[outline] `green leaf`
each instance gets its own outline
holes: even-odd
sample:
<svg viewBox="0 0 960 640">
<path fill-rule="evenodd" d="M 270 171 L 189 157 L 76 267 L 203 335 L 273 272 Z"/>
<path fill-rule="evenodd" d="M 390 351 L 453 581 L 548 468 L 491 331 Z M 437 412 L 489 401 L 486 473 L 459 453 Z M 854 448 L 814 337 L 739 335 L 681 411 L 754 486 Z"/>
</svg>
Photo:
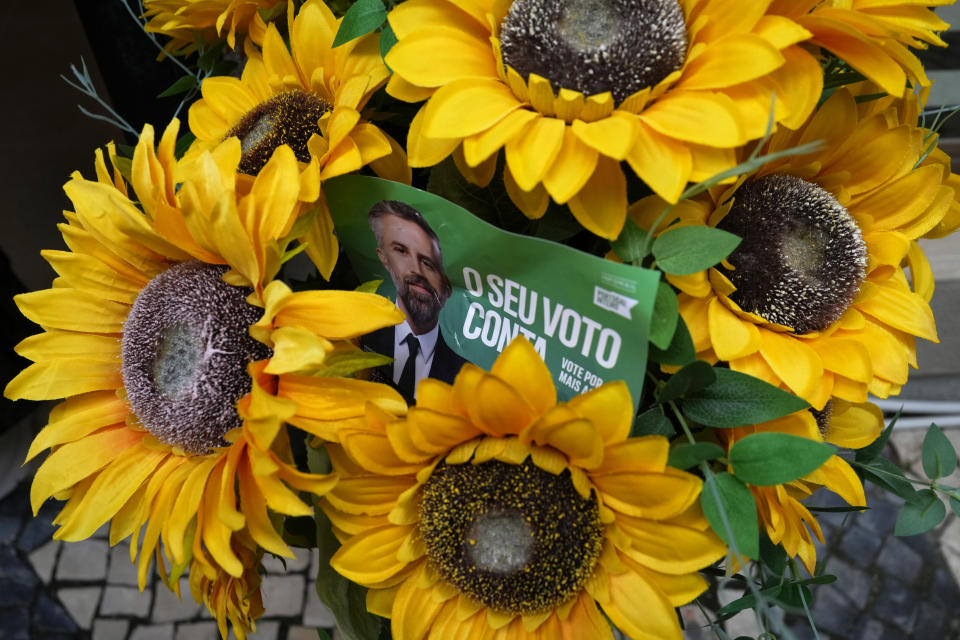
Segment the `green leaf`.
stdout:
<svg viewBox="0 0 960 640">
<path fill-rule="evenodd" d="M 805 401 L 764 381 L 742 373 L 722 368 L 715 368 L 716 381 L 705 388 L 687 395 L 681 402 L 681 407 L 686 415 L 702 424 L 714 427 L 728 428 L 756 424 L 781 417 L 810 407 Z"/>
<path fill-rule="evenodd" d="M 679 469 L 687 469 L 704 461 L 710 460 L 722 457 L 725 452 L 720 446 L 714 443 L 706 442 L 700 442 L 698 443 L 685 443 L 675 446 L 670 452 L 668 462 L 669 465 Z"/>
<path fill-rule="evenodd" d="M 805 505 L 808 511 L 814 512 L 833 513 L 862 512 L 869 510 L 870 508 L 866 506 L 846 506 L 826 507 L 822 507 L 807 505 Z"/>
<path fill-rule="evenodd" d="M 340 545 L 333 533 L 330 521 L 320 509 L 316 507 L 315 512 L 317 524 L 317 544 L 319 556 L 316 584 L 316 591 L 319 598 L 333 613 L 340 633 L 349 640 L 378 640 L 381 624 L 377 617 L 367 612 L 366 605 L 366 590 L 337 573 L 330 564 L 330 560 Z"/>
<path fill-rule="evenodd" d="M 313 517 L 309 516 L 286 516 L 283 521 L 283 527 L 282 536 L 284 541 L 289 545 L 304 548 L 313 548 L 316 544 L 317 535 L 316 528 L 316 523 Z"/>
<path fill-rule="evenodd" d="M 381 57 L 385 59 L 386 56 L 398 40 L 388 21 L 384 23 L 384 27 L 381 33 L 379 46 Z M 388 65 L 388 70 L 392 71 Z"/>
<path fill-rule="evenodd" d="M 685 226 L 670 230 L 662 234 L 653 242 L 652 249 L 658 268 L 666 273 L 677 275 L 688 275 L 711 267 L 727 257 L 742 242 L 738 236 L 722 230 L 703 226 Z"/>
<path fill-rule="evenodd" d="M 867 462 L 853 461 L 852 465 L 863 473 L 864 478 L 882 487 L 907 501 L 918 501 L 918 495 L 912 484 L 905 478 L 902 470 L 889 460 L 882 457 L 878 457 Z"/>
<path fill-rule="evenodd" d="M 287 3 L 280 3 L 275 6 L 270 8 L 259 8 L 257 11 L 263 21 L 268 24 L 286 12 L 287 8 Z"/>
<path fill-rule="evenodd" d="M 772 543 L 765 531 L 760 535 L 760 560 L 772 574 L 778 577 L 783 576 L 789 559 L 785 551 L 781 545 Z"/>
<path fill-rule="evenodd" d="M 931 424 L 925 436 L 922 447 L 922 464 L 924 471 L 929 478 L 933 480 L 948 476 L 957 468 L 957 454 L 950 440 L 936 424 Z"/>
<path fill-rule="evenodd" d="M 315 375 L 327 377 L 346 377 L 360 370 L 378 367 L 393 362 L 393 357 L 357 349 L 343 352 L 333 352 L 327 355 L 321 367 L 317 369 Z"/>
<path fill-rule="evenodd" d="M 724 472 L 719 474 L 708 474 L 701 495 L 701 505 L 704 513 L 713 530 L 734 550 L 721 513 L 725 513 L 733 535 L 732 539 L 735 543 L 736 551 L 753 559 L 759 556 L 759 533 L 756 504 L 752 492 L 743 482 L 728 473 Z"/>
<path fill-rule="evenodd" d="M 177 80 L 169 87 L 157 96 L 159 98 L 171 96 L 186 92 L 196 87 L 198 85 L 196 76 L 190 75 L 185 75 Z"/>
<path fill-rule="evenodd" d="M 659 349 L 656 345 L 650 344 L 649 357 L 651 361 L 673 366 L 682 366 L 696 360 L 696 353 L 688 329 L 682 317 L 678 316 L 676 328 L 669 346 L 664 350 Z"/>
<path fill-rule="evenodd" d="M 382 25 L 386 19 L 387 13 L 381 0 L 357 0 L 347 11 L 342 20 L 332 46 L 335 48 L 352 40 L 372 32 Z"/>
<path fill-rule="evenodd" d="M 129 183 L 131 182 L 132 158 L 116 156 L 113 160 L 114 167 L 119 171 L 122 177 Z"/>
<path fill-rule="evenodd" d="M 638 416 L 635 421 L 631 432 L 631 436 L 655 435 L 662 435 L 666 437 L 672 437 L 676 432 L 675 428 L 671 422 L 661 411 L 659 407 L 653 407 Z"/>
<path fill-rule="evenodd" d="M 935 527 L 942 522 L 946 515 L 946 507 L 935 492 L 929 489 L 925 489 L 917 492 L 919 499 L 918 503 L 906 502 L 901 509 L 897 519 L 894 532 L 895 536 L 909 536 L 923 533 Z"/>
<path fill-rule="evenodd" d="M 724 620 L 741 611 L 754 607 L 756 603 L 756 597 L 752 594 L 748 594 L 731 602 L 717 610 L 716 615 Z M 772 598 L 778 595 L 781 589 L 781 585 L 775 585 L 758 592 L 763 596 L 767 598 Z"/>
<path fill-rule="evenodd" d="M 856 450 L 855 460 L 859 462 L 868 462 L 879 457 L 887 443 L 894 427 L 900 415 L 898 411 L 892 418 L 890 422 L 874 442 L 860 449 Z"/>
<path fill-rule="evenodd" d="M 960 518 L 960 498 L 952 495 L 949 499 L 950 506 L 956 516 Z"/>
<path fill-rule="evenodd" d="M 667 349 L 671 343 L 677 327 L 679 316 L 679 310 L 677 297 L 670 285 L 660 281 L 655 301 L 650 327 L 650 342 L 660 349 Z"/>
<path fill-rule="evenodd" d="M 735 442 L 728 455 L 733 474 L 742 481 L 757 486 L 768 486 L 786 483 L 810 473 L 818 468 L 836 452 L 835 448 L 831 445 L 806 438 L 777 432 L 760 432 L 748 436 Z"/>
<path fill-rule="evenodd" d="M 177 159 L 181 158 L 196 139 L 195 135 L 191 131 L 187 131 L 177 140 L 174 152 Z"/>
<path fill-rule="evenodd" d="M 716 382 L 716 370 L 703 360 L 696 360 L 682 368 L 670 377 L 664 387 L 661 388 L 657 394 L 657 401 L 663 404 L 683 397 L 691 393 L 702 389 Z"/>
<path fill-rule="evenodd" d="M 207 48 L 200 56 L 197 61 L 197 67 L 208 74 L 212 72 L 213 68 L 226 44 L 226 40 L 218 40 Z"/>
<path fill-rule="evenodd" d="M 355 291 L 359 292 L 375 294 L 383 281 L 382 279 L 378 279 L 365 282 L 356 287 Z"/>
<path fill-rule="evenodd" d="M 648 235 L 646 231 L 639 227 L 631 218 L 627 217 L 623 228 L 619 237 L 611 243 L 611 248 L 624 262 L 636 264 L 646 256 L 644 251 L 646 244 Z"/>
<path fill-rule="evenodd" d="M 323 628 L 317 627 L 316 629 L 318 636 L 318 640 L 331 640 L 330 636 Z"/>
</svg>

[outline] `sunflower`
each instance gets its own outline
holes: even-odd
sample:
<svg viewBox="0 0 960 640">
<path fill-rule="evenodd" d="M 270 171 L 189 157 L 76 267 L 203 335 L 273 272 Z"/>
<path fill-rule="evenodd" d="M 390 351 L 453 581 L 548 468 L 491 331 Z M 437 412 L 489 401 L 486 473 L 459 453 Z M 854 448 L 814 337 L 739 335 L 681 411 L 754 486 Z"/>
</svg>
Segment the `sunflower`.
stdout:
<svg viewBox="0 0 960 640">
<path fill-rule="evenodd" d="M 276 393 L 279 381 L 310 391 L 312 405 L 326 404 L 333 419 L 362 415 L 367 400 L 394 410 L 406 407 L 399 396 L 366 382 L 315 376 L 360 353 L 346 340 L 404 319 L 402 313 L 383 297 L 351 291 L 294 292 L 274 279 L 302 208 L 297 199 L 299 170 L 292 150 L 281 146 L 245 192 L 236 190 L 236 170 L 241 154 L 239 141 L 233 138 L 187 163 L 175 161 L 173 151 L 179 124 L 173 121 L 154 150 L 153 128 L 145 126 L 128 171 L 131 195 L 117 168 L 111 172 L 101 150 L 96 153 L 96 181 L 74 174 L 64 188 L 76 208 L 59 227 L 70 251 L 46 251 L 42 254 L 59 275 L 52 288 L 16 296 L 18 308 L 45 331 L 18 344 L 17 352 L 34 362 L 11 381 L 4 392 L 9 399 L 63 399 L 31 445 L 27 460 L 50 448 L 32 483 L 31 502 L 35 513 L 50 496 L 67 502 L 55 519 L 57 540 L 84 540 L 109 521 L 111 544 L 132 535 L 131 560 L 137 563 L 140 588 L 144 587 L 151 558 L 164 576 L 168 560 L 177 574 L 191 563 L 241 579 L 256 547 L 287 557 L 292 554 L 275 529 L 271 514 L 310 515 L 314 511 L 295 492 L 326 493 L 337 477 L 302 473 L 293 465 L 285 423 L 298 415 L 299 403 Z"/>
<path fill-rule="evenodd" d="M 235 550 L 241 558 L 244 566 L 244 572 L 237 578 L 220 569 L 199 563 L 192 564 L 189 574 L 190 593 L 196 602 L 205 604 L 209 612 L 217 621 L 221 638 L 228 638 L 226 622 L 229 621 L 238 639 L 244 640 L 247 631 L 256 632 L 255 620 L 265 612 L 260 591 L 261 578 L 258 568 L 263 552 L 259 549 L 251 550 L 243 545 L 236 545 Z"/>
<path fill-rule="evenodd" d="M 262 54 L 248 58 L 240 79 L 227 76 L 208 77 L 201 85 L 202 98 L 189 108 L 189 127 L 197 138 L 187 155 L 205 151 L 227 137 L 239 137 L 243 151 L 239 167 L 242 173 L 254 176 L 282 143 L 291 147 L 305 168 L 301 199 L 308 202 L 321 198 L 318 219 L 305 236 L 307 252 L 325 277 L 329 276 L 336 258 L 337 245 L 332 233 L 332 223 L 319 187 L 323 180 L 371 166 L 380 176 L 409 184 L 411 177 L 402 148 L 389 136 L 363 118 L 361 112 L 373 93 L 384 84 L 389 74 L 381 59 L 378 34 L 370 34 L 332 49 L 340 21 L 321 0 L 308 0 L 289 24 L 290 49 L 272 23 L 263 37 Z"/>
<path fill-rule="evenodd" d="M 763 2 L 734 10 L 719 0 L 610 0 L 561 3 L 556 0 L 485 1 L 462 3 L 449 0 L 410 0 L 394 8 L 387 17 L 399 41 L 385 58 L 394 73 L 386 87 L 389 94 L 410 102 L 428 100 L 411 122 L 407 148 L 412 166 L 433 166 L 451 154 L 466 177 L 484 187 L 494 174 L 500 147 L 505 147 L 504 185 L 516 205 L 529 217 L 543 216 L 549 199 L 568 206 L 582 226 L 601 237 L 616 238 L 625 222 L 627 199 L 623 160 L 652 190 L 670 202 L 676 201 L 688 181 L 700 181 L 736 164 L 733 149 L 764 134 L 774 93 L 776 121 L 796 128 L 816 105 L 822 86 L 822 71 L 814 59 L 795 45 L 811 34 L 789 19 L 768 15 Z M 439 59 L 434 51 L 449 52 Z"/>
<path fill-rule="evenodd" d="M 520 336 L 501 353 L 489 373 L 467 363 L 452 386 L 427 377 L 418 385 L 418 404 L 400 418 L 371 406 L 364 422 L 354 420 L 341 425 L 327 451 L 342 481 L 321 503 L 343 545 L 330 562 L 346 578 L 368 587 L 367 608 L 391 620 L 394 639 L 417 640 L 426 637 L 491 637 L 498 632 L 508 638 L 613 638 L 605 616 L 632 638 L 681 638 L 675 607 L 691 601 L 707 587 L 696 571 L 724 556 L 725 546 L 710 530 L 699 508 L 700 478 L 667 466 L 669 443 L 661 436 L 628 438 L 635 408 L 625 383 L 614 381 L 559 405 L 549 371 L 531 345 Z"/>
<path fill-rule="evenodd" d="M 260 41 L 266 26 L 259 12 L 269 10 L 284 2 L 284 0 L 143 0 L 145 31 L 165 35 L 172 38 L 164 48 L 173 55 L 188 55 L 197 49 L 197 40 L 211 42 L 225 37 L 230 48 L 236 48 L 236 35 L 249 32 L 255 41 Z"/>
<path fill-rule="evenodd" d="M 814 573 L 816 562 L 816 549 L 814 536 L 821 544 L 825 541 L 817 519 L 802 502 L 821 488 L 834 492 L 851 506 L 866 506 L 866 497 L 860 479 L 847 462 L 838 455 L 833 455 L 816 471 L 788 483 L 769 486 L 749 486 L 757 505 L 759 521 L 773 543 L 781 545 L 789 557 L 798 557 L 810 573 Z M 821 413 L 806 410 L 758 425 L 714 431 L 728 450 L 736 442 L 754 433 L 767 432 L 783 433 L 850 448 L 860 448 L 868 445 L 879 436 L 884 424 L 882 412 L 875 405 L 868 403 L 851 403 L 834 398 Z"/>
<path fill-rule="evenodd" d="M 727 260 L 711 269 L 687 275 L 667 275 L 669 281 L 680 290 L 680 311 L 689 328 L 699 357 L 710 362 L 727 361 L 730 367 L 785 388 L 821 410 L 832 395 L 850 402 L 864 402 L 868 391 L 881 398 L 897 393 L 907 379 L 909 366 L 916 366 L 915 337 L 938 341 L 934 319 L 928 303 L 933 290 L 932 273 L 915 239 L 937 228 L 957 206 L 957 195 L 949 184 L 950 170 L 937 157 L 923 156 L 928 146 L 923 129 L 902 122 L 896 105 L 874 112 L 870 105 L 859 109 L 853 94 L 845 89 L 836 92 L 797 132 L 782 130 L 773 136 L 763 151 L 772 152 L 815 140 L 825 140 L 823 150 L 769 164 L 728 188 L 720 187 L 701 197 L 681 202 L 672 212 L 679 219 L 671 226 L 704 225 L 725 229 L 743 238 L 741 244 Z M 630 212 L 641 227 L 649 228 L 667 204 L 653 196 L 636 203 Z M 902 265 L 910 266 L 911 284 Z"/>
<path fill-rule="evenodd" d="M 937 33 L 950 27 L 927 7 L 953 4 L 954 0 L 814 0 L 776 0 L 771 7 L 771 13 L 791 19 L 813 34 L 808 43 L 823 48 L 840 58 L 891 95 L 901 98 L 907 90 L 907 79 L 914 85 L 927 86 L 931 84 L 925 73 L 921 62 L 908 47 L 925 49 L 930 45 L 947 46 Z"/>
</svg>

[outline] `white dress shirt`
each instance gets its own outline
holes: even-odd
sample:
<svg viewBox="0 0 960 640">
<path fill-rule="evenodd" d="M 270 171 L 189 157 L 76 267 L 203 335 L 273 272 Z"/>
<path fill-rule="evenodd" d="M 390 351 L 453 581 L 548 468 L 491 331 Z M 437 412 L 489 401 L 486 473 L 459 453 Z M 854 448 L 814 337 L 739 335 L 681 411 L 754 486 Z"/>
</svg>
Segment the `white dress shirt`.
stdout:
<svg viewBox="0 0 960 640">
<path fill-rule="evenodd" d="M 414 336 L 418 339 L 420 346 L 416 357 L 414 382 L 416 386 L 422 378 L 427 377 L 430 371 L 436 348 L 439 332 L 439 323 L 427 333 Z M 398 384 L 403 370 L 409 357 L 409 348 L 404 342 L 407 336 L 413 333 L 407 322 L 403 322 L 395 326 L 393 377 L 394 384 Z"/>
</svg>

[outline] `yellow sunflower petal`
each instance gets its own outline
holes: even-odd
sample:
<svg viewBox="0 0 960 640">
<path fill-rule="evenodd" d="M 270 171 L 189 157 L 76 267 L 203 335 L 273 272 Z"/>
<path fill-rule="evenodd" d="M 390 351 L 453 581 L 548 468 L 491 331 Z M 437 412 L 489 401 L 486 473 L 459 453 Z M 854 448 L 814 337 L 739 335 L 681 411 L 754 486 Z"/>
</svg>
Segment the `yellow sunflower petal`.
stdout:
<svg viewBox="0 0 960 640">
<path fill-rule="evenodd" d="M 743 133 L 736 114 L 734 102 L 721 94 L 677 91 L 651 105 L 638 117 L 647 125 L 659 133 L 669 137 L 685 141 L 719 147 L 733 147 L 743 142 Z"/>
<path fill-rule="evenodd" d="M 85 359 L 64 357 L 59 359 L 39 362 L 30 365 L 9 382 L 4 391 L 5 396 L 12 399 L 45 400 L 62 398 L 94 391 L 117 389 L 122 387 L 122 379 L 118 360 L 114 362 L 104 361 L 98 362 Z"/>
<path fill-rule="evenodd" d="M 855 303 L 857 309 L 878 319 L 890 326 L 908 333 L 938 343 L 937 333 L 933 314 L 929 306 L 921 296 L 907 290 L 903 290 L 887 283 L 881 284 L 867 281 L 861 284 L 861 295 Z"/>
<path fill-rule="evenodd" d="M 614 624 L 625 633 L 637 640 L 681 640 L 682 634 L 673 607 L 663 594 L 634 572 L 629 571 L 616 575 L 610 575 L 609 580 L 609 599 L 600 603 L 604 611 Z"/>
<path fill-rule="evenodd" d="M 562 204 L 577 196 L 580 191 L 585 189 L 591 179 L 599 170 L 599 153 L 581 141 L 571 128 L 564 127 L 562 145 L 543 177 L 543 185 L 557 203 Z M 604 168 L 609 171 L 611 166 L 616 166 L 616 161 L 605 159 Z M 598 183 L 603 178 L 599 176 Z"/>
<path fill-rule="evenodd" d="M 631 547 L 622 552 L 640 564 L 660 572 L 675 575 L 693 572 L 722 558 L 726 552 L 726 545 L 712 530 L 704 531 L 657 521 L 618 515 L 617 524 L 631 540 Z"/>
<path fill-rule="evenodd" d="M 671 137 L 658 132 L 643 122 L 639 122 L 637 129 L 637 141 L 629 151 L 626 158 L 633 171 L 658 195 L 668 202 L 676 202 L 691 176 L 693 170 L 691 153 L 689 147 Z"/>
<path fill-rule="evenodd" d="M 715 298 L 710 301 L 708 308 L 708 329 L 713 349 L 719 359 L 724 360 L 731 360 L 747 356 L 757 351 L 761 345 L 760 332 L 754 324 L 743 321 L 724 305 L 719 298 Z"/>
<path fill-rule="evenodd" d="M 378 582 L 387 579 L 405 568 L 408 563 L 397 560 L 396 555 L 409 531 L 408 527 L 387 526 L 354 536 L 341 546 L 331 559 L 331 565 L 342 575 L 356 582 Z"/>
<path fill-rule="evenodd" d="M 529 122 L 521 134 L 513 136 L 506 143 L 506 159 L 510 172 L 519 188 L 525 191 L 530 191 L 540 182 L 560 152 L 565 140 L 565 123 L 557 118 L 537 117 Z"/>
<path fill-rule="evenodd" d="M 662 474 L 630 472 L 612 473 L 592 476 L 593 481 L 602 496 L 604 503 L 621 512 L 635 517 L 659 519 L 668 518 L 684 511 L 699 495 L 702 482 L 694 476 L 668 467 Z"/>
<path fill-rule="evenodd" d="M 497 72 L 494 58 L 488 45 L 482 40 L 467 34 L 463 31 L 433 24 L 430 29 L 420 29 L 407 35 L 391 48 L 385 59 L 385 63 L 408 82 L 423 87 L 441 87 L 448 83 L 461 79 L 478 78 L 497 78 Z M 434 55 L 438 51 L 445 51 L 445 56 Z"/>
<path fill-rule="evenodd" d="M 627 195 L 626 180 L 622 170 L 616 161 L 601 156 L 597 160 L 596 168 L 591 177 L 577 193 L 570 198 L 569 206 L 576 219 L 587 229 L 599 236 L 614 240 L 619 235 L 626 220 L 627 204 Z"/>
<path fill-rule="evenodd" d="M 794 393 L 802 398 L 812 395 L 823 372 L 823 364 L 818 354 L 801 340 L 770 331 L 760 331 L 762 340 L 760 350 L 764 359 L 775 373 Z"/>
<path fill-rule="evenodd" d="M 624 381 L 614 381 L 574 397 L 568 402 L 568 406 L 582 417 L 590 421 L 599 432 L 605 443 L 609 445 L 625 440 L 629 434 L 633 420 L 633 403 L 629 389 Z"/>
<path fill-rule="evenodd" d="M 58 405 L 51 411 L 49 424 L 38 433 L 31 444 L 25 462 L 29 461 L 45 449 L 58 445 L 78 440 L 103 427 L 123 422 L 129 413 L 128 406 L 111 391 L 105 391 L 73 396 Z"/>
<path fill-rule="evenodd" d="M 431 139 L 460 139 L 483 131 L 500 121 L 507 115 L 521 106 L 510 90 L 497 80 L 465 79 L 449 83 L 437 90 L 424 107 L 423 126 L 421 135 Z"/>
</svg>

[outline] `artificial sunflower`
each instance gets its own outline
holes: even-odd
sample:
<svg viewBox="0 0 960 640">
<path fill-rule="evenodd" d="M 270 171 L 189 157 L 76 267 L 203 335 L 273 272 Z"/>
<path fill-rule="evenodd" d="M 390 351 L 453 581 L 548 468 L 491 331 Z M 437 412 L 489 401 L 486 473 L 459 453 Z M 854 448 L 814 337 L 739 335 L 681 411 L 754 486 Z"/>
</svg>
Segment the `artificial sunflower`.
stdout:
<svg viewBox="0 0 960 640">
<path fill-rule="evenodd" d="M 147 21 L 144 27 L 147 32 L 161 34 L 172 38 L 164 47 L 172 55 L 187 55 L 196 50 L 198 39 L 205 42 L 212 42 L 224 37 L 231 48 L 236 48 L 236 36 L 248 32 L 255 41 L 260 42 L 266 26 L 259 11 L 269 11 L 286 0 L 143 0 L 144 17 Z"/>
<path fill-rule="evenodd" d="M 295 492 L 325 493 L 337 477 L 302 473 L 293 465 L 285 423 L 297 415 L 300 405 L 276 391 L 280 381 L 311 391 L 311 404 L 326 404 L 333 419 L 362 414 L 365 402 L 381 403 L 392 410 L 406 406 L 398 396 L 368 382 L 307 375 L 328 372 L 361 352 L 347 340 L 403 319 L 402 313 L 383 297 L 355 292 L 294 292 L 275 280 L 302 208 L 297 199 L 299 169 L 292 150 L 281 146 L 245 192 L 237 190 L 236 170 L 241 154 L 239 141 L 233 138 L 187 163 L 175 161 L 173 150 L 179 126 L 174 120 L 154 150 L 153 128 L 145 127 L 128 168 L 132 195 L 117 168 L 112 172 L 98 149 L 95 182 L 75 173 L 64 187 L 75 208 L 60 227 L 69 251 L 46 251 L 42 254 L 59 275 L 52 288 L 16 296 L 18 308 L 45 331 L 20 342 L 16 351 L 34 362 L 9 383 L 4 394 L 11 399 L 45 400 L 63 398 L 31 445 L 27 460 L 51 448 L 34 479 L 30 493 L 34 513 L 51 496 L 67 502 L 55 520 L 57 540 L 83 540 L 109 521 L 111 544 L 132 535 L 131 560 L 138 563 L 138 581 L 143 589 L 152 557 L 163 575 L 168 560 L 178 573 L 190 562 L 240 578 L 255 547 L 290 557 L 290 550 L 276 531 L 270 514 L 309 515 L 314 512 Z"/>
<path fill-rule="evenodd" d="M 891 95 L 901 97 L 908 91 L 907 80 L 915 86 L 927 86 L 931 84 L 920 61 L 908 47 L 926 49 L 928 45 L 947 46 L 937 33 L 950 27 L 928 7 L 952 4 L 955 0 L 776 0 L 771 4 L 770 13 L 791 19 L 813 34 L 808 43 L 823 48 L 840 58 Z"/>
<path fill-rule="evenodd" d="M 189 110 L 189 125 L 197 139 L 187 156 L 211 148 L 227 137 L 237 137 L 241 142 L 240 172 L 255 176 L 279 145 L 288 145 L 305 166 L 302 199 L 309 202 L 321 197 L 320 213 L 305 237 L 307 252 L 327 278 L 335 263 L 337 244 L 332 234 L 332 223 L 319 188 L 321 181 L 370 166 L 384 178 L 410 183 L 410 172 L 403 149 L 389 136 L 360 115 L 371 95 L 384 84 L 389 74 L 379 52 L 379 34 L 370 34 L 334 48 L 332 44 L 341 22 L 321 0 L 308 0 L 289 23 L 290 49 L 273 24 L 267 26 L 261 54 L 248 58 L 240 79 L 223 75 L 205 79 L 201 86 L 202 99 L 194 103 Z"/>
<path fill-rule="evenodd" d="M 628 438 L 635 409 L 625 383 L 612 382 L 558 405 L 550 372 L 528 341 L 520 336 L 501 353 L 489 373 L 467 363 L 452 386 L 427 377 L 418 385 L 418 404 L 400 418 L 371 406 L 365 422 L 349 421 L 330 434 L 329 456 L 342 481 L 321 503 L 343 545 L 330 562 L 344 576 L 368 588 L 367 609 L 391 620 L 394 639 L 417 640 L 427 637 L 613 638 L 606 617 L 632 638 L 681 638 L 675 607 L 691 601 L 707 587 L 696 571 L 724 556 L 725 548 L 699 510 L 700 478 L 667 466 L 669 443 L 661 436 Z"/>
<path fill-rule="evenodd" d="M 708 225 L 729 231 L 743 238 L 739 247 L 717 267 L 683 276 L 666 276 L 680 291 L 680 309 L 700 358 L 710 362 L 727 361 L 730 367 L 788 389 L 821 410 L 832 395 L 851 402 L 864 402 L 868 391 L 882 398 L 897 393 L 907 379 L 909 366 L 916 366 L 915 337 L 938 341 L 934 320 L 928 303 L 933 290 L 932 272 L 915 240 L 939 227 L 958 207 L 949 169 L 938 157 L 924 155 L 931 142 L 924 130 L 901 121 L 901 113 L 893 103 L 885 109 L 859 108 L 852 93 L 843 88 L 826 101 L 805 126 L 795 132 L 781 130 L 770 139 L 763 151 L 772 152 L 823 139 L 822 150 L 777 161 L 741 178 L 733 187 L 718 187 L 702 197 L 683 201 L 670 212 L 678 219 L 671 226 Z M 637 223 L 649 229 L 667 205 L 653 196 L 636 203 L 630 212 Z M 908 280 L 903 265 L 910 267 L 912 282 Z M 662 233 L 668 219 L 655 232 Z"/>
<path fill-rule="evenodd" d="M 825 541 L 817 519 L 802 502 L 818 490 L 826 489 L 835 493 L 851 506 L 866 506 L 866 497 L 860 479 L 847 462 L 835 454 L 815 471 L 788 483 L 769 486 L 749 486 L 756 502 L 759 520 L 771 541 L 782 546 L 789 557 L 798 557 L 810 573 L 814 573 L 816 562 L 816 550 L 814 536 L 821 544 Z M 879 436 L 884 424 L 882 412 L 875 405 L 868 403 L 851 403 L 834 398 L 820 413 L 806 410 L 758 425 L 718 430 L 714 432 L 728 450 L 736 442 L 754 433 L 765 432 L 777 432 L 806 438 L 848 448 L 861 448 L 868 445 Z"/>
<path fill-rule="evenodd" d="M 235 545 L 234 550 L 241 557 L 244 567 L 243 573 L 237 577 L 233 576 L 218 568 L 196 562 L 192 563 L 189 573 L 189 583 L 192 596 L 196 602 L 205 604 L 209 612 L 217 621 L 221 638 L 228 638 L 227 622 L 228 620 L 239 640 L 244 640 L 247 631 L 256 631 L 255 620 L 263 614 L 264 610 L 260 588 L 261 580 L 258 568 L 263 552 L 259 549 L 251 549 L 242 545 Z"/>
<path fill-rule="evenodd" d="M 619 0 L 562 2 L 546 0 L 456 2 L 452 0 L 410 0 L 394 8 L 387 17 L 398 40 L 385 59 L 394 73 L 386 87 L 389 94 L 406 101 L 428 100 L 409 125 L 408 152 L 412 166 L 433 166 L 452 153 L 463 175 L 484 187 L 493 176 L 500 147 L 505 147 L 504 185 L 516 205 L 530 218 L 543 215 L 550 199 L 568 206 L 581 225 L 603 237 L 616 238 L 625 222 L 627 199 L 623 160 L 655 193 L 674 203 L 688 182 L 703 180 L 735 165 L 734 148 L 764 134 L 774 94 L 776 122 L 798 127 L 813 109 L 822 89 L 822 71 L 814 59 L 795 45 L 811 34 L 790 19 L 769 15 L 764 1 L 733 9 L 720 0 Z M 448 52 L 439 60 L 434 51 Z"/>
</svg>

